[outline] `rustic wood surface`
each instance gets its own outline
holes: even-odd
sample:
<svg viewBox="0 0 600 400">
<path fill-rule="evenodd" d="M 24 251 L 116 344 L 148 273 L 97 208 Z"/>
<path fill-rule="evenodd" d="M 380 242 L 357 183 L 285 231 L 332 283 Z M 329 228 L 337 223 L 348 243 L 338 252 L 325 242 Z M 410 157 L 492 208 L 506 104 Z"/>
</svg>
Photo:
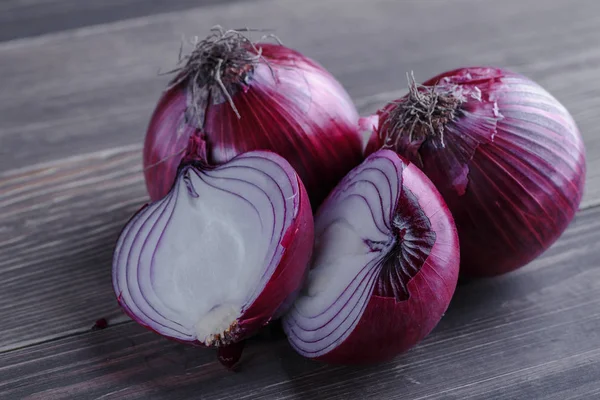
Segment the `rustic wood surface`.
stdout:
<svg viewBox="0 0 600 400">
<path fill-rule="evenodd" d="M 110 23 L 115 21 L 167 12 L 177 11 L 199 6 L 244 0 L 95 0 L 91 1 L 71 0 L 3 0 L 0 4 L 0 41 L 39 35 L 97 24 Z"/>
<path fill-rule="evenodd" d="M 271 0 L 143 2 L 139 1 L 8 0 L 0 4 L 0 306 L 0 399 L 232 399 L 354 399 L 372 398 L 433 399 L 600 399 L 600 206 L 600 83 L 600 3 L 594 0 L 426 1 Z M 185 348 L 143 330 L 119 313 L 110 284 L 110 263 L 114 242 L 125 221 L 146 199 L 141 173 L 140 146 L 149 115 L 167 78 L 156 74 L 174 65 L 181 36 L 204 35 L 214 24 L 273 28 L 285 43 L 320 61 L 343 82 L 364 115 L 403 92 L 406 71 L 414 70 L 418 80 L 460 65 L 498 65 L 512 68 L 540 82 L 570 109 L 582 132 L 588 153 L 587 187 L 582 209 L 564 236 L 540 258 L 519 271 L 497 279 L 465 283 L 460 287 L 446 316 L 431 336 L 410 352 L 385 365 L 364 368 L 332 367 L 305 360 L 294 354 L 284 340 L 257 339 L 249 346 L 239 373 L 228 373 L 215 363 L 213 351 Z M 95 319 L 109 316 L 109 329 L 90 331 Z"/>
<path fill-rule="evenodd" d="M 13 399 L 85 399 L 90 398 L 139 399 L 294 399 L 366 399 L 465 399 L 470 398 L 493 399 L 591 399 L 600 389 L 600 333 L 600 249 L 596 244 L 600 239 L 600 207 L 582 211 L 557 245 L 526 268 L 498 279 L 467 283 L 460 286 L 445 317 L 431 335 L 417 347 L 390 363 L 371 367 L 350 367 L 328 366 L 306 360 L 295 354 L 283 339 L 277 341 L 255 340 L 248 347 L 239 373 L 225 372 L 210 350 L 189 348 L 160 338 L 133 323 L 120 324 L 102 331 L 91 331 L 0 354 L 0 392 Z"/>
</svg>

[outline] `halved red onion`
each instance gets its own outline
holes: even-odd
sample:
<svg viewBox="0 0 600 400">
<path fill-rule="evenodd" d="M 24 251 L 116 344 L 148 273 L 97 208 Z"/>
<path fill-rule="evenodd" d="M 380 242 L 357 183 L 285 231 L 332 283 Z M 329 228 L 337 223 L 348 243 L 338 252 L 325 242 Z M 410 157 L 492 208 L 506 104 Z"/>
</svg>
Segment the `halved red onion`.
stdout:
<svg viewBox="0 0 600 400">
<path fill-rule="evenodd" d="M 443 73 L 419 85 L 412 82 L 408 95 L 390 103 L 378 112 L 379 125 L 369 143 L 367 154 L 384 146 L 397 152 L 419 166 L 438 188 L 453 214 L 460 237 L 461 253 L 461 275 L 476 277 L 497 275 L 511 271 L 528 263 L 550 246 L 562 233 L 575 215 L 583 194 L 586 167 L 584 143 L 574 120 L 562 104 L 542 87 L 526 77 L 504 69 L 489 67 L 469 67 Z"/>
<path fill-rule="evenodd" d="M 305 276 L 313 246 L 313 219 L 306 191 L 296 173 L 284 159 L 274 153 L 257 151 L 241 155 L 212 170 L 198 165 L 187 165 L 180 168 L 173 188 L 162 200 L 146 205 L 129 221 L 118 240 L 113 263 L 113 283 L 120 305 L 138 323 L 166 337 L 187 343 L 211 346 L 229 346 L 251 335 L 285 310 L 296 295 Z"/>
<path fill-rule="evenodd" d="M 315 247 L 311 270 L 304 289 L 283 321 L 285 330 L 293 347 L 304 356 L 337 363 L 361 363 L 382 361 L 393 357 L 419 342 L 434 328 L 447 308 L 456 286 L 459 263 L 458 239 L 452 217 L 443 200 L 429 179 L 415 166 L 388 149 L 373 154 L 344 178 L 325 201 L 315 218 Z"/>
</svg>

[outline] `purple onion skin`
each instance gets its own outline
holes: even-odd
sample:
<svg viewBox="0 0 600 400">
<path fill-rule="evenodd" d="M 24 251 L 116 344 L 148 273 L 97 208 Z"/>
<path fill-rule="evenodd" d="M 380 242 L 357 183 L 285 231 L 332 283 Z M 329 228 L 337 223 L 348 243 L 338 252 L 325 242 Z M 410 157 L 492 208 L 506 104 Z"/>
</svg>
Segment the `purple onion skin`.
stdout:
<svg viewBox="0 0 600 400">
<path fill-rule="evenodd" d="M 457 232 L 452 216 L 443 199 L 433 184 L 418 167 L 390 150 L 382 150 L 370 155 L 364 162 L 363 166 L 378 157 L 384 158 L 395 164 L 401 172 L 400 182 L 402 192 L 410 192 L 411 196 L 400 196 L 394 210 L 384 210 L 384 213 L 400 216 L 402 223 L 414 230 L 417 213 L 423 215 L 427 220 L 434 238 L 431 248 L 427 250 L 426 258 L 418 260 L 418 264 L 411 264 L 407 270 L 418 271 L 406 281 L 407 295 L 400 298 L 390 292 L 390 285 L 398 287 L 397 283 L 390 283 L 394 279 L 406 279 L 405 271 L 390 272 L 381 270 L 364 311 L 359 317 L 359 321 L 350 334 L 332 350 L 313 359 L 334 364 L 368 364 L 384 362 L 393 358 L 417 344 L 430 333 L 439 322 L 449 305 L 455 290 L 459 274 L 460 252 Z M 315 218 L 319 219 L 319 214 L 328 212 L 329 204 L 337 191 L 345 191 L 347 182 L 342 180 L 318 211 Z M 284 320 L 288 335 L 294 335 L 294 324 Z"/>
<path fill-rule="evenodd" d="M 320 360 L 331 363 L 354 364 L 378 363 L 391 359 L 411 348 L 425 338 L 439 322 L 449 305 L 457 283 L 460 259 L 459 240 L 452 216 L 440 194 L 429 179 L 413 164 L 399 157 L 396 161 L 403 164 L 403 186 L 413 193 L 419 203 L 411 205 L 424 212 L 431 222 L 437 238 L 427 258 L 421 266 L 415 266 L 420 270 L 407 284 L 409 298 L 401 302 L 393 297 L 381 295 L 374 291 L 360 320 L 351 335 L 333 351 L 320 357 Z"/>
<path fill-rule="evenodd" d="M 314 239 L 313 216 L 307 192 L 302 182 L 293 169 L 277 155 L 267 151 L 257 151 L 240 155 L 237 157 L 258 156 L 271 159 L 279 163 L 283 162 L 287 165 L 284 172 L 292 179 L 298 180 L 298 201 L 294 221 L 284 233 L 280 244 L 285 249 L 275 270 L 261 293 L 237 320 L 237 329 L 232 332 L 233 344 L 219 348 L 218 359 L 225 367 L 232 368 L 239 360 L 244 346 L 240 342 L 256 334 L 261 328 L 282 315 L 290 306 L 301 288 L 307 273 L 310 258 L 312 254 Z M 127 305 L 121 298 L 113 275 L 113 282 L 117 296 L 117 300 L 121 308 L 130 318 L 150 331 L 182 344 L 207 347 L 205 344 L 196 340 L 192 341 L 183 340 L 163 335 L 152 327 L 141 320 Z M 153 203 L 147 203 L 138 210 L 130 219 L 128 223 L 134 221 L 136 216 Z"/>
<path fill-rule="evenodd" d="M 461 247 L 461 275 L 468 277 L 487 277 L 503 274 L 523 266 L 543 252 L 561 235 L 575 215 L 583 194 L 586 167 L 584 145 L 576 124 L 567 110 L 551 95 L 536 83 L 518 74 L 499 68 L 476 67 L 458 69 L 437 76 L 425 82 L 422 86 L 448 89 L 455 85 L 463 94 L 465 99 L 454 119 L 446 123 L 443 134 L 445 146 L 440 146 L 439 139 L 428 137 L 423 141 L 417 140 L 410 141 L 407 136 L 386 144 L 419 166 L 438 188 L 453 214 L 459 234 Z M 367 146 L 367 154 L 383 146 L 385 133 L 389 131 L 392 121 L 390 117 L 395 105 L 407 101 L 406 96 L 378 111 L 379 127 Z"/>
<path fill-rule="evenodd" d="M 245 346 L 245 341 L 240 341 L 224 347 L 221 347 L 218 349 L 217 356 L 218 361 L 224 366 L 229 369 L 234 369 L 240 360 L 242 355 L 243 350 Z"/>
<path fill-rule="evenodd" d="M 293 50 L 280 45 L 260 43 L 262 58 L 249 77 L 231 97 L 240 115 L 239 119 L 228 101 L 209 99 L 199 107 L 206 111 L 203 123 L 194 122 L 185 117 L 190 108 L 190 91 L 186 80 L 167 90 L 160 99 L 152 117 L 146 135 L 143 157 L 147 189 L 152 200 L 159 200 L 170 190 L 190 137 L 198 134 L 205 142 L 207 164 L 219 165 L 242 153 L 253 150 L 270 150 L 280 155 L 290 162 L 304 183 L 315 209 L 343 176 L 362 161 L 362 142 L 357 128 L 358 114 L 346 91 L 325 69 L 310 59 Z"/>
<path fill-rule="evenodd" d="M 262 327 L 284 314 L 290 306 L 300 290 L 306 276 L 310 259 L 312 255 L 314 239 L 313 215 L 307 193 L 301 180 L 297 177 L 300 190 L 300 200 L 295 223 L 288 228 L 281 242 L 281 246 L 286 249 L 277 268 L 274 272 L 261 294 L 244 313 L 238 322 L 242 332 L 255 333 Z"/>
</svg>

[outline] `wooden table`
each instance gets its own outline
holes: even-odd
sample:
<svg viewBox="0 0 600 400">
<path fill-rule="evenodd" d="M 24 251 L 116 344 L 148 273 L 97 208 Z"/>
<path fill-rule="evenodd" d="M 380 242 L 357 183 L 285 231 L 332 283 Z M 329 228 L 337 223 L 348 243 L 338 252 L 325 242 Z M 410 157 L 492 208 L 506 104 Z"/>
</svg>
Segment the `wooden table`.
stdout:
<svg viewBox="0 0 600 400">
<path fill-rule="evenodd" d="M 409 1 L 389 0 L 255 0 L 239 1 L 181 0 L 154 2 L 138 0 L 32 0 L 4 0 L 0 5 L 0 279 L 0 399 L 420 399 L 600 399 L 600 83 L 600 3 L 596 0 Z M 141 144 L 149 116 L 167 78 L 156 73 L 174 65 L 182 35 L 205 35 L 214 24 L 273 28 L 285 43 L 320 61 L 345 85 L 364 115 L 403 92 L 406 71 L 414 71 L 418 81 L 459 65 L 501 65 L 526 74 L 543 85 L 570 109 L 583 134 L 588 152 L 587 192 L 575 221 L 553 247 L 526 268 L 496 279 L 477 281 L 460 286 L 444 319 L 430 336 L 414 349 L 387 364 L 360 368 L 322 365 L 297 356 L 284 340 L 254 340 L 247 349 L 240 373 L 230 373 L 216 363 L 213 351 L 184 347 L 148 332 L 119 313 L 110 282 L 111 256 L 117 234 L 129 216 L 146 200 L 141 169 Z M 108 316 L 108 329 L 92 331 L 94 320 Z"/>
</svg>

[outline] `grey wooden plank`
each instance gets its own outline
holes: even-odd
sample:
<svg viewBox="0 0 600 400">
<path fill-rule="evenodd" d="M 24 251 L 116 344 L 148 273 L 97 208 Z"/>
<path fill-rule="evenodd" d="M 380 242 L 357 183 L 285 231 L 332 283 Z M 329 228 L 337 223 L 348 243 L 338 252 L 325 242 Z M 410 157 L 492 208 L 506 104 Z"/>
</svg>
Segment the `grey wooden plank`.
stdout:
<svg viewBox="0 0 600 400">
<path fill-rule="evenodd" d="M 365 102 L 364 97 L 405 87 L 405 72 L 413 70 L 418 79 L 425 79 L 439 72 L 463 65 L 491 64 L 509 67 L 532 77 L 550 90 L 571 110 L 585 137 L 589 162 L 588 184 L 584 204 L 596 204 L 600 199 L 600 137 L 597 133 L 600 116 L 595 110 L 600 107 L 600 86 L 593 84 L 600 70 L 600 3 L 594 0 L 559 1 L 553 0 L 486 2 L 471 0 L 446 1 L 344 0 L 325 0 L 318 2 L 300 2 L 293 0 L 260 0 L 194 9 L 0 44 L 0 74 L 3 78 L 3 89 L 0 93 L 0 171 L 77 154 L 141 142 L 150 113 L 167 77 L 157 78 L 156 72 L 173 66 L 182 35 L 206 34 L 208 27 L 218 23 L 228 27 L 248 26 L 273 28 L 287 44 L 317 59 L 339 78 L 357 102 Z M 379 104 L 371 102 L 368 109 L 374 109 Z"/>
<path fill-rule="evenodd" d="M 117 311 L 117 304 L 111 291 L 110 268 L 114 244 L 123 225 L 132 214 L 147 199 L 142 180 L 140 147 L 134 147 L 71 158 L 58 164 L 42 165 L 29 169 L 0 176 L 0 289 L 0 350 L 89 329 L 96 319 Z"/>
<path fill-rule="evenodd" d="M 99 24 L 104 24 L 120 20 L 182 10 L 200 6 L 241 0 L 93 0 L 81 1 L 77 0 L 3 0 L 0 4 L 0 41 L 10 40 Z"/>
<path fill-rule="evenodd" d="M 304 359 L 294 353 L 284 340 L 273 341 L 255 340 L 249 345 L 239 373 L 227 372 L 215 362 L 213 351 L 205 349 L 188 348 L 161 338 L 132 323 L 32 346 L 0 355 L 0 397 L 38 399 L 100 398 L 105 399 L 388 399 L 591 399 L 600 392 L 600 337 L 597 332 L 600 325 L 600 249 L 596 245 L 600 237 L 600 208 L 593 208 L 580 213 L 563 238 L 544 255 L 526 268 L 500 278 L 472 282 L 461 286 L 442 322 L 424 342 L 401 357 L 383 365 L 359 367 L 328 366 Z"/>
</svg>

